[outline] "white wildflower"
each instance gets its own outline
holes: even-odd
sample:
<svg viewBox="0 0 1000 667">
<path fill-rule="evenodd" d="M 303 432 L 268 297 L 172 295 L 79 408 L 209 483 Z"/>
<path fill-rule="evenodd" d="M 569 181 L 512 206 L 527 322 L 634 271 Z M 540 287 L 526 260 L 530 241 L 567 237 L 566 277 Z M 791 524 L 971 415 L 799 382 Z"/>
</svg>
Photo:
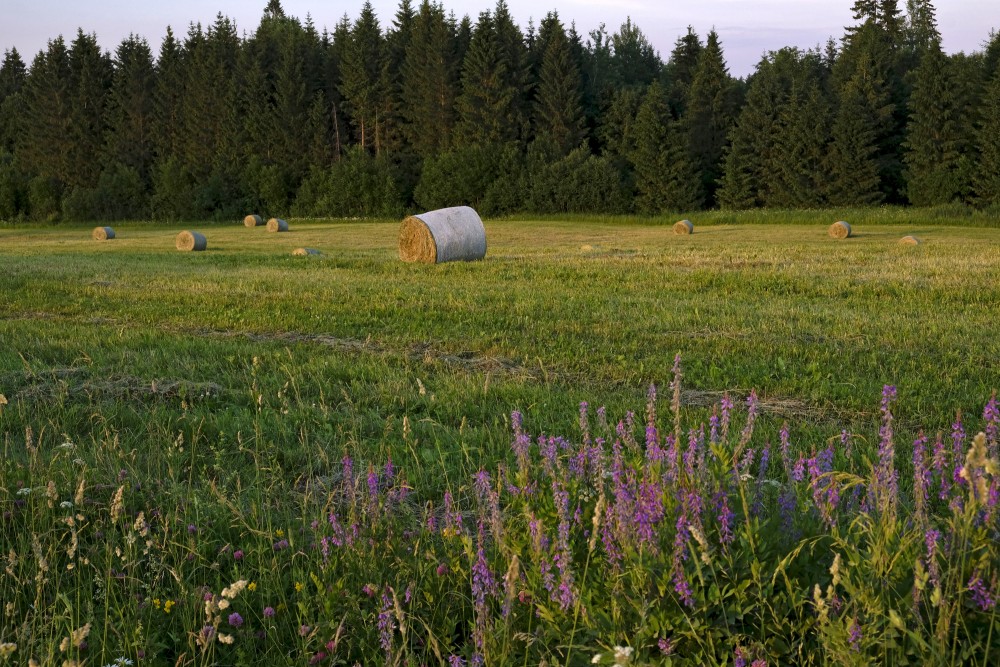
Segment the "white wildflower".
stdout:
<svg viewBox="0 0 1000 667">
<path fill-rule="evenodd" d="M 633 651 L 633 647 L 614 646 L 614 665 L 626 665 L 630 663 Z"/>
</svg>

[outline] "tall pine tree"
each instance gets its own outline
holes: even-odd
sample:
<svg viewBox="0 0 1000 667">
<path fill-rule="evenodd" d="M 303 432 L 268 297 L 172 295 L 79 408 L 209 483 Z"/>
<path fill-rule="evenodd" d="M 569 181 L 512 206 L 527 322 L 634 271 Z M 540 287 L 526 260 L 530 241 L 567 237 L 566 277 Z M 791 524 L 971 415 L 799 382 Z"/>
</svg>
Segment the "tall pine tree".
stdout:
<svg viewBox="0 0 1000 667">
<path fill-rule="evenodd" d="M 535 140 L 556 157 L 563 157 L 579 145 L 585 136 L 580 73 L 574 61 L 570 43 L 563 27 L 556 14 L 550 14 L 543 23 L 544 49 L 536 94 L 534 120 Z"/>
<path fill-rule="evenodd" d="M 119 164 L 134 169 L 147 184 L 150 179 L 154 150 L 153 137 L 154 95 L 155 73 L 152 52 L 146 40 L 135 35 L 129 35 L 117 48 L 114 61 L 114 72 L 107 110 L 108 128 L 105 140 L 105 161 L 109 164 Z"/>
<path fill-rule="evenodd" d="M 423 0 L 413 23 L 410 39 L 406 49 L 402 75 L 402 111 L 408 143 L 419 156 L 428 157 L 449 147 L 455 120 L 455 99 L 457 95 L 456 37 L 442 7 Z"/>
<path fill-rule="evenodd" d="M 381 148 L 379 144 L 381 119 L 379 113 L 382 108 L 382 97 L 385 93 L 383 75 L 384 41 L 378 21 L 370 1 L 366 0 L 359 17 L 353 24 L 348 42 L 344 46 L 340 71 L 340 88 L 359 145 L 378 154 Z"/>
</svg>

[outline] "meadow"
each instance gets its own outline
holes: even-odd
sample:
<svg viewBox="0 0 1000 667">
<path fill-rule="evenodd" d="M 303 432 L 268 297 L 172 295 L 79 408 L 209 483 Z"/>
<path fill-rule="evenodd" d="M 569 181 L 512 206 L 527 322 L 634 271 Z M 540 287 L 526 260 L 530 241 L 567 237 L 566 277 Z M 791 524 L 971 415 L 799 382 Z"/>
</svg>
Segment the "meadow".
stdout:
<svg viewBox="0 0 1000 667">
<path fill-rule="evenodd" d="M 999 413 L 990 398 L 1000 383 L 996 321 L 1000 296 L 1000 230 L 994 217 L 874 208 L 846 215 L 858 237 L 836 242 L 825 235 L 834 212 L 701 215 L 691 236 L 671 235 L 670 221 L 594 218 L 486 221 L 489 247 L 485 262 L 403 265 L 396 253 L 397 222 L 290 220 L 291 232 L 272 234 L 238 225 L 116 225 L 117 239 L 99 243 L 77 226 L 0 226 L 0 534 L 2 538 L 0 657 L 16 664 L 491 664 L 891 664 L 991 664 L 1000 654 L 994 603 L 1000 566 L 996 510 Z M 206 233 L 207 252 L 178 253 L 173 236 L 185 227 Z M 321 249 L 321 257 L 292 257 L 301 246 Z M 923 239 L 918 247 L 897 243 L 907 233 Z"/>
</svg>

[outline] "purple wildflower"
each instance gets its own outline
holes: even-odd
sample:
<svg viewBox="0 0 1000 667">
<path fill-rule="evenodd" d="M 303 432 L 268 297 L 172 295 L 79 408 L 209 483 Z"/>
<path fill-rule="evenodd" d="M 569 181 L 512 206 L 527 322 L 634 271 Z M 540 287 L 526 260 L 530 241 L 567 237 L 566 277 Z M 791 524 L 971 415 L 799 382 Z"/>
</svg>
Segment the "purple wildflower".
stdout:
<svg viewBox="0 0 1000 667">
<path fill-rule="evenodd" d="M 983 410 L 983 418 L 985 422 L 985 433 L 987 437 L 988 454 L 989 458 L 997 458 L 1000 453 L 1000 420 L 1000 410 L 998 407 L 995 391 Z"/>
<path fill-rule="evenodd" d="M 362 587 L 362 592 L 369 597 L 373 597 L 376 592 L 378 591 L 377 587 L 370 583 L 366 584 Z"/>
<path fill-rule="evenodd" d="M 719 536 L 720 542 L 724 545 L 730 544 L 734 539 L 734 535 L 732 531 L 732 524 L 735 516 L 729 507 L 728 500 L 728 496 L 724 491 L 720 490 L 716 494 L 714 499 L 717 515 L 716 517 L 719 525 Z"/>
<path fill-rule="evenodd" d="M 522 484 L 526 482 L 529 469 L 529 462 L 530 436 L 523 431 L 523 417 L 521 413 L 515 410 L 511 414 L 511 418 L 514 434 L 514 439 L 512 442 L 512 448 L 515 453 L 518 469 L 518 473 L 521 478 Z"/>
<path fill-rule="evenodd" d="M 351 458 L 345 455 L 342 460 L 342 476 L 349 502 L 353 504 L 355 499 L 354 488 L 353 462 Z"/>
<path fill-rule="evenodd" d="M 244 556 L 244 552 L 240 549 L 238 549 L 233 552 L 233 558 L 238 561 L 242 560 Z"/>
<path fill-rule="evenodd" d="M 794 518 L 797 502 L 797 497 L 793 489 L 788 489 L 778 497 L 779 514 L 781 519 L 782 531 L 785 535 L 793 536 Z"/>
<path fill-rule="evenodd" d="M 972 594 L 973 602 L 983 611 L 988 611 L 994 608 L 996 601 L 994 592 L 990 590 L 976 571 L 970 579 L 967 585 L 969 590 Z"/>
<path fill-rule="evenodd" d="M 746 401 L 748 409 L 747 420 L 743 431 L 741 434 L 740 445 L 744 446 L 749 443 L 753 432 L 758 410 L 758 400 L 755 390 L 752 390 Z"/>
<path fill-rule="evenodd" d="M 588 416 L 588 403 L 584 401 L 580 403 L 579 410 L 579 422 L 584 444 L 589 445 L 591 441 Z"/>
<path fill-rule="evenodd" d="M 197 526 L 193 524 L 189 524 L 187 527 L 187 531 L 189 535 L 193 535 L 198 532 L 197 531 Z"/>
<path fill-rule="evenodd" d="M 764 484 L 767 478 L 767 474 L 770 461 L 770 444 L 766 443 L 761 453 L 758 465 L 758 469 L 753 502 L 751 507 L 751 511 L 754 516 L 759 516 L 763 515 Z"/>
<path fill-rule="evenodd" d="M 379 479 L 377 471 L 375 470 L 373 466 L 369 466 L 369 470 L 367 476 L 367 485 L 370 504 L 377 507 L 378 503 L 379 487 Z"/>
<path fill-rule="evenodd" d="M 385 652 L 387 663 L 392 661 L 392 642 L 395 625 L 393 610 L 393 603 L 386 591 L 383 591 L 381 598 L 381 607 L 377 622 L 380 640 L 380 644 Z"/>
<path fill-rule="evenodd" d="M 719 440 L 719 419 L 717 406 L 713 406 L 713 408 L 709 423 L 710 423 L 710 429 L 709 442 L 713 445 L 718 444 Z"/>
<path fill-rule="evenodd" d="M 487 595 L 493 596 L 497 595 L 497 584 L 487 562 L 484 549 L 484 532 L 482 524 L 479 524 L 478 545 L 475 562 L 472 568 L 472 593 L 475 616 L 475 627 L 473 633 L 473 638 L 477 653 L 481 653 L 485 648 L 485 638 L 486 628 L 489 621 L 489 612 L 486 600 Z"/>
<path fill-rule="evenodd" d="M 244 621 L 242 617 L 238 612 L 234 612 L 228 616 L 228 621 L 229 625 L 235 628 L 239 628 L 243 625 Z"/>
<path fill-rule="evenodd" d="M 849 462 L 852 460 L 853 451 L 852 450 L 852 440 L 846 429 L 842 430 L 840 440 L 844 455 Z"/>
<path fill-rule="evenodd" d="M 308 625 L 302 624 L 299 629 L 299 637 L 306 637 L 311 631 L 311 627 Z"/>
<path fill-rule="evenodd" d="M 675 648 L 673 641 L 669 638 L 660 638 L 657 644 L 660 651 L 662 655 L 671 655 Z"/>
<path fill-rule="evenodd" d="M 204 625 L 201 631 L 201 635 L 204 640 L 211 640 L 215 636 L 216 628 L 212 625 Z"/>
<path fill-rule="evenodd" d="M 788 423 L 784 422 L 779 434 L 780 452 L 783 466 L 789 479 L 793 479 L 793 466 L 791 454 L 790 432 Z"/>
<path fill-rule="evenodd" d="M 767 667 L 767 661 L 762 658 L 758 658 L 751 663 L 751 667 Z"/>
<path fill-rule="evenodd" d="M 436 569 L 436 574 L 439 576 L 445 576 L 449 571 L 449 566 L 445 563 L 440 563 Z"/>
<path fill-rule="evenodd" d="M 734 405 L 727 391 L 723 396 L 720 402 L 721 417 L 720 420 L 720 439 L 723 443 L 727 441 L 731 414 Z"/>
<path fill-rule="evenodd" d="M 680 365 L 680 355 L 678 352 L 675 356 L 672 372 L 673 378 L 670 387 L 672 394 L 671 403 L 671 407 L 674 417 L 674 434 L 675 440 L 680 441 L 681 437 L 681 417 L 680 413 L 681 401 L 681 383 L 682 375 Z"/>
<path fill-rule="evenodd" d="M 938 564 L 938 545 L 941 536 L 939 531 L 935 529 L 928 529 L 925 534 L 925 545 L 927 553 L 927 569 L 930 577 L 930 581 L 933 586 L 937 587 L 940 582 L 940 572 Z"/>
<path fill-rule="evenodd" d="M 884 385 L 880 410 L 882 414 L 882 423 L 880 430 L 879 460 L 875 470 L 872 490 L 874 494 L 877 509 L 883 513 L 895 513 L 898 491 L 898 474 L 894 465 L 894 449 L 891 404 L 895 400 L 897 393 L 896 388 L 891 385 Z"/>
<path fill-rule="evenodd" d="M 452 654 L 448 658 L 448 662 L 450 667 L 465 667 L 466 661 L 460 656 Z"/>
<path fill-rule="evenodd" d="M 962 486 L 968 483 L 961 475 L 963 467 L 966 434 L 962 422 L 960 410 L 956 415 L 956 419 L 952 426 L 952 449 L 953 459 L 952 480 L 956 486 Z"/>
<path fill-rule="evenodd" d="M 927 463 L 927 446 L 928 440 L 922 432 L 913 444 L 914 493 L 914 502 L 917 521 L 922 522 L 926 517 L 926 505 L 930 488 L 932 472 Z"/>
<path fill-rule="evenodd" d="M 266 606 L 263 610 L 263 616 L 266 618 L 273 618 L 275 615 L 275 609 L 270 606 Z"/>
<path fill-rule="evenodd" d="M 862 632 L 861 627 L 856 617 L 851 622 L 850 627 L 848 641 L 852 651 L 856 652 L 860 651 L 860 644 L 862 637 Z"/>
<path fill-rule="evenodd" d="M 286 549 L 290 546 L 288 539 L 282 539 L 273 543 L 272 547 L 274 551 L 280 551 Z"/>
<path fill-rule="evenodd" d="M 747 661 L 746 656 L 741 647 L 737 647 L 734 652 L 734 667 L 747 667 Z"/>
<path fill-rule="evenodd" d="M 309 659 L 309 664 L 312 665 L 318 664 L 324 660 L 328 657 L 326 653 L 322 651 L 319 651 Z"/>
</svg>

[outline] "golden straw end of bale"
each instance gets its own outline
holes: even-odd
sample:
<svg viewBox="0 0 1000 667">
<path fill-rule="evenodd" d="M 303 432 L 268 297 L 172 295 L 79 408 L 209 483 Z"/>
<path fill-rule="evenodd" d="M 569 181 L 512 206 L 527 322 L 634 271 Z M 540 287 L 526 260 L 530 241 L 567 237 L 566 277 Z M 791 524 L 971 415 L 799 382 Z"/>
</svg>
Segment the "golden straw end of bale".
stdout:
<svg viewBox="0 0 1000 667">
<path fill-rule="evenodd" d="M 97 227 L 92 231 L 92 239 L 100 241 L 110 240 L 115 238 L 115 232 L 113 228 L 105 226 Z"/>
<path fill-rule="evenodd" d="M 249 228 L 260 226 L 264 225 L 265 223 L 262 216 L 255 214 L 251 214 L 246 216 L 243 221 L 244 225 Z"/>
<path fill-rule="evenodd" d="M 852 236 L 852 230 L 850 224 L 844 221 L 837 221 L 829 227 L 828 232 L 829 236 L 836 239 L 844 239 Z"/>
<path fill-rule="evenodd" d="M 313 255 L 317 256 L 322 254 L 319 250 L 311 248 L 297 248 L 292 252 L 293 256 L 308 256 Z"/>
<path fill-rule="evenodd" d="M 920 245 L 922 242 L 922 240 L 912 235 L 902 237 L 899 241 L 899 244 L 906 245 Z"/>
<path fill-rule="evenodd" d="M 289 228 L 286 220 L 275 218 L 270 218 L 267 223 L 267 232 L 287 232 Z"/>
<path fill-rule="evenodd" d="M 673 233 L 677 235 L 688 235 L 693 233 L 693 224 L 688 220 L 683 220 L 676 222 L 673 226 Z"/>
<path fill-rule="evenodd" d="M 207 241 L 205 236 L 198 232 L 186 231 L 182 231 L 177 236 L 175 242 L 177 250 L 184 251 L 204 251 L 207 247 Z"/>
</svg>

